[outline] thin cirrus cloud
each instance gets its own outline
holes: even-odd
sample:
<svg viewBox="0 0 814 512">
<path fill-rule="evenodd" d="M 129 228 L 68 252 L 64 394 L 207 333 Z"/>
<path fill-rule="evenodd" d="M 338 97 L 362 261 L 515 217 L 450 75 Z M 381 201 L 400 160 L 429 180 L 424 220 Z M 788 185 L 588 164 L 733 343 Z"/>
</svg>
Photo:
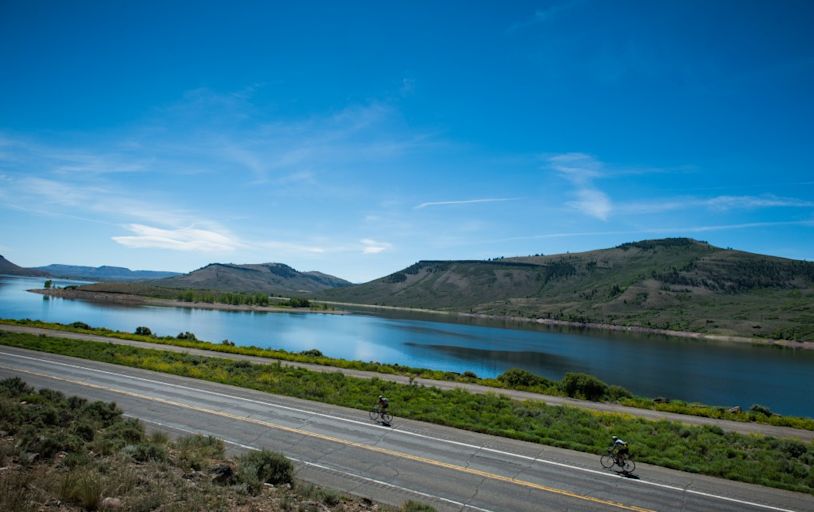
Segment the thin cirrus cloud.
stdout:
<svg viewBox="0 0 814 512">
<path fill-rule="evenodd" d="M 659 213 L 678 210 L 704 208 L 720 212 L 741 209 L 776 208 L 814 208 L 814 201 L 770 195 L 758 196 L 744 196 L 722 195 L 708 198 L 685 197 L 666 199 L 659 201 L 633 202 L 617 206 L 618 213 L 631 214 Z"/>
<path fill-rule="evenodd" d="M 165 229 L 139 224 L 130 224 L 126 228 L 133 233 L 132 235 L 111 237 L 116 242 L 129 248 L 156 248 L 183 251 L 218 252 L 229 252 L 245 246 L 231 234 L 190 227 L 171 229 Z"/>
<path fill-rule="evenodd" d="M 504 202 L 520 200 L 522 198 L 482 198 L 480 199 L 457 200 L 439 201 L 427 202 L 421 203 L 415 206 L 414 209 L 423 209 L 429 207 L 456 205 L 462 205 L 486 203 Z"/>
<path fill-rule="evenodd" d="M 519 236 L 488 240 L 478 242 L 491 244 L 517 241 L 585 237 L 632 235 L 666 235 L 671 234 L 680 235 L 690 233 L 700 233 L 720 231 L 754 229 L 772 227 L 793 226 L 814 227 L 814 219 L 810 220 L 776 221 L 726 224 L 669 227 L 656 227 L 626 230 L 591 231 L 585 232 L 562 232 Z"/>
<path fill-rule="evenodd" d="M 574 199 L 565 203 L 569 207 L 589 216 L 606 221 L 613 210 L 613 205 L 609 197 L 594 184 L 594 180 L 603 176 L 602 170 L 603 166 L 602 162 L 589 155 L 582 153 L 566 153 L 548 157 L 548 166 L 574 186 Z"/>
<path fill-rule="evenodd" d="M 363 239 L 359 242 L 362 244 L 362 254 L 378 254 L 383 252 L 392 248 L 392 244 L 386 242 L 382 242 L 371 239 Z"/>
<path fill-rule="evenodd" d="M 46 208 L 49 215 L 63 215 L 73 217 L 80 211 L 95 215 L 102 221 L 114 224 L 117 220 L 131 223 L 137 221 L 177 227 L 202 223 L 201 218 L 191 212 L 169 207 L 158 203 L 132 198 L 130 194 L 114 186 L 91 183 L 81 183 L 37 177 L 19 179 L 11 176 L 6 183 L 11 192 L 7 197 L 6 205 L 25 211 L 39 213 Z"/>
</svg>

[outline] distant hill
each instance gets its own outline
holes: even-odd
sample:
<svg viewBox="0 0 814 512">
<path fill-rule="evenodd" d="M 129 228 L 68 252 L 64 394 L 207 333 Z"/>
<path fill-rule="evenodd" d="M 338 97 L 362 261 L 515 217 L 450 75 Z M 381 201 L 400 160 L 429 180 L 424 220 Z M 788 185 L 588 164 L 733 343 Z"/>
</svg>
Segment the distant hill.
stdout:
<svg viewBox="0 0 814 512">
<path fill-rule="evenodd" d="M 180 275 L 179 273 L 162 271 L 132 270 L 128 268 L 111 266 L 101 266 L 97 267 L 55 264 L 36 268 L 57 277 L 102 281 L 118 281 L 141 280 L 158 279 Z"/>
<path fill-rule="evenodd" d="M 259 292 L 279 294 L 304 293 L 306 294 L 327 289 L 349 286 L 351 283 L 340 278 L 319 272 L 300 272 L 282 263 L 247 264 L 240 265 L 231 264 L 213 263 L 190 273 L 150 282 L 154 286 L 173 288 L 188 288 L 224 291 Z"/>
<path fill-rule="evenodd" d="M 0 255 L 0 274 L 42 277 L 49 277 L 50 275 L 46 272 L 37 269 L 21 267 L 11 262 Z"/>
<path fill-rule="evenodd" d="M 614 248 L 580 253 L 507 258 L 485 261 L 421 261 L 403 270 L 364 284 L 320 292 L 319 298 L 336 301 L 561 320 L 584 323 L 607 323 L 676 330 L 814 340 L 814 263 L 724 249 L 691 239 L 676 238 L 628 243 Z"/>
</svg>

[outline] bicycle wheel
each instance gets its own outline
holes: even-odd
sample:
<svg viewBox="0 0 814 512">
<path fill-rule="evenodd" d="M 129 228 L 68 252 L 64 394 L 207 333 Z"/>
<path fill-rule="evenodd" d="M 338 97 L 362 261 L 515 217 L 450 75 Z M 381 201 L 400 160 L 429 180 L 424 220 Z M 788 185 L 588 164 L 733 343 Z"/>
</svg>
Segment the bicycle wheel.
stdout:
<svg viewBox="0 0 814 512">
<path fill-rule="evenodd" d="M 632 473 L 636 470 L 636 465 L 634 461 L 630 459 L 628 459 L 624 461 L 623 471 L 626 473 Z"/>
<path fill-rule="evenodd" d="M 610 454 L 606 454 L 601 456 L 600 462 L 603 468 L 608 469 L 610 469 L 615 463 L 614 459 L 613 458 Z"/>
<path fill-rule="evenodd" d="M 371 420 L 375 421 L 378 419 L 379 415 L 379 413 L 378 408 L 375 408 L 375 407 L 369 412 L 369 416 Z"/>
<path fill-rule="evenodd" d="M 380 416 L 383 423 L 387 424 L 391 423 L 393 418 L 391 414 L 387 412 L 383 412 Z"/>
</svg>

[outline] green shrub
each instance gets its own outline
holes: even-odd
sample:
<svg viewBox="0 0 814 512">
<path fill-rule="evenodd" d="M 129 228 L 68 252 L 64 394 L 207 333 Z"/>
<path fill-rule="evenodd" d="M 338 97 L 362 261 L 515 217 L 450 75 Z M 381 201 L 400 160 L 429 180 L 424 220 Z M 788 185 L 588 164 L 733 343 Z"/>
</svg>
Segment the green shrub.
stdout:
<svg viewBox="0 0 814 512">
<path fill-rule="evenodd" d="M 82 322 L 77 321 L 70 324 L 70 326 L 76 329 L 91 330 L 92 328 L 89 324 Z"/>
<path fill-rule="evenodd" d="M 113 421 L 121 416 L 122 412 L 116 405 L 114 402 L 107 403 L 100 401 L 95 401 L 85 405 L 81 413 L 85 416 L 101 422 L 105 426 L 112 424 Z"/>
<path fill-rule="evenodd" d="M 311 302 L 307 299 L 295 298 L 290 298 L 288 304 L 289 306 L 295 308 L 306 308 L 311 306 Z"/>
<path fill-rule="evenodd" d="M 124 444 L 135 444 L 144 441 L 144 427 L 137 419 L 131 418 L 126 418 L 121 421 L 116 423 L 108 428 L 104 433 L 105 437 L 112 440 L 120 440 Z"/>
<path fill-rule="evenodd" d="M 134 333 L 137 335 L 146 336 L 153 336 L 153 334 L 150 328 L 145 326 L 140 326 L 136 328 Z"/>
<path fill-rule="evenodd" d="M 219 459 L 224 457 L 224 444 L 221 440 L 211 436 L 203 436 L 198 434 L 181 438 L 176 441 L 175 444 L 179 451 L 179 463 L 183 467 L 199 471 L 205 466 L 210 459 Z"/>
<path fill-rule="evenodd" d="M 83 398 L 75 396 L 72 396 L 67 399 L 67 404 L 70 409 L 75 410 L 79 409 L 83 407 L 87 404 L 87 400 Z"/>
<path fill-rule="evenodd" d="M 27 384 L 21 379 L 18 376 L 0 381 L 0 391 L 11 397 L 18 397 L 22 395 L 31 393 L 34 391 L 32 387 Z"/>
<path fill-rule="evenodd" d="M 48 430 L 43 432 L 40 427 L 30 426 L 20 433 L 18 444 L 21 451 L 36 454 L 42 459 L 50 459 L 57 453 L 63 450 L 65 438 L 57 432 Z"/>
<path fill-rule="evenodd" d="M 293 465 L 284 455 L 266 450 L 246 453 L 238 459 L 238 479 L 243 483 L 253 492 L 257 493 L 265 482 L 275 485 L 293 483 Z"/>
<path fill-rule="evenodd" d="M 197 338 L 194 333 L 187 331 L 179 333 L 176 337 L 176 339 L 182 340 L 197 341 Z"/>
<path fill-rule="evenodd" d="M 625 388 L 621 386 L 615 385 L 609 385 L 607 392 L 607 397 L 609 400 L 616 401 L 627 398 L 633 398 L 632 393 Z"/>
<path fill-rule="evenodd" d="M 594 376 L 582 373 L 572 373 L 568 372 L 564 377 L 561 382 L 562 389 L 569 397 L 586 399 L 593 401 L 597 401 L 603 398 L 608 392 L 608 386 L 602 381 Z"/>
<path fill-rule="evenodd" d="M 167 454 L 166 450 L 163 446 L 150 443 L 141 443 L 137 444 L 131 444 L 124 447 L 123 453 L 129 456 L 138 462 L 145 462 L 152 461 L 163 462 L 167 460 Z"/>
<path fill-rule="evenodd" d="M 316 349 L 308 349 L 310 350 L 301 351 L 300 354 L 303 355 L 311 357 L 323 357 L 323 353 L 320 350 Z"/>
<path fill-rule="evenodd" d="M 768 417 L 772 416 L 774 414 L 769 407 L 762 405 L 758 404 L 754 404 L 750 407 L 749 411 L 755 413 L 764 415 Z"/>
<path fill-rule="evenodd" d="M 504 372 L 504 373 L 497 377 L 497 380 L 505 384 L 510 387 L 531 387 L 539 384 L 543 379 L 532 373 L 526 370 L 517 368 L 513 368 Z"/>
</svg>

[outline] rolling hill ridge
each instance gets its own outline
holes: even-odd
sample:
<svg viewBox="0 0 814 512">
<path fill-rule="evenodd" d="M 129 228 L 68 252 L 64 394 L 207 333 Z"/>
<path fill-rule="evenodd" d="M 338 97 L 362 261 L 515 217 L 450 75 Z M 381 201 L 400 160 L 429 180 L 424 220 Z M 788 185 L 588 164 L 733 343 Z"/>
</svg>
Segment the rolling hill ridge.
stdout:
<svg viewBox="0 0 814 512">
<path fill-rule="evenodd" d="M 58 277 L 77 279 L 96 280 L 140 280 L 159 279 L 167 277 L 171 277 L 179 274 L 175 272 L 140 270 L 130 270 L 129 268 L 112 266 L 101 266 L 97 267 L 73 265 L 52 264 L 45 266 L 35 268 L 38 270 L 43 271 L 53 276 Z"/>
<path fill-rule="evenodd" d="M 259 292 L 275 294 L 304 293 L 306 294 L 331 288 L 350 286 L 351 283 L 343 279 L 316 271 L 300 272 L 287 265 L 280 263 L 246 264 L 241 265 L 233 264 L 213 263 L 187 274 L 149 282 L 152 285 L 166 288 L 201 289 L 221 291 Z"/>
<path fill-rule="evenodd" d="M 1 254 L 0 257 L 0 274 L 27 276 L 42 277 L 50 277 L 49 273 L 33 268 L 29 268 L 21 267 L 4 258 Z"/>
<path fill-rule="evenodd" d="M 483 261 L 421 261 L 400 271 L 364 284 L 320 292 L 318 297 L 332 301 L 559 320 L 582 323 L 632 325 L 650 328 L 806 340 L 814 340 L 814 263 L 719 248 L 707 243 L 685 238 L 675 238 L 627 243 L 614 248 L 579 253 L 506 258 Z"/>
</svg>

